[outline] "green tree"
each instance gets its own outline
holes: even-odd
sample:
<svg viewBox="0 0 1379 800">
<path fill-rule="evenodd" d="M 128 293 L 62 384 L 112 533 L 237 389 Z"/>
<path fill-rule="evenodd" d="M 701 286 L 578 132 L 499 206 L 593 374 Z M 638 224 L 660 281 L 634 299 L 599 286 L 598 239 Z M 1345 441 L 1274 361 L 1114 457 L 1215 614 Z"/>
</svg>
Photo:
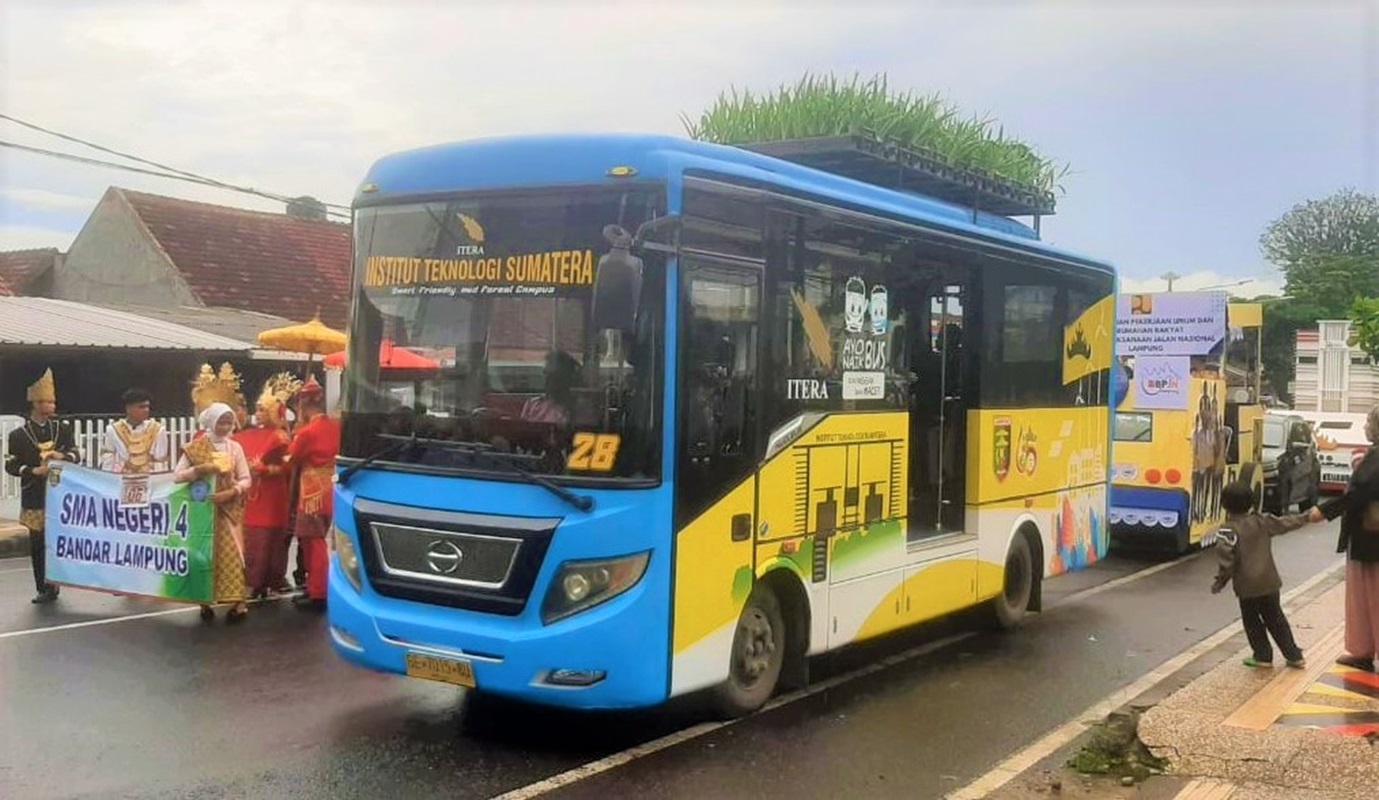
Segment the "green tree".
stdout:
<svg viewBox="0 0 1379 800">
<path fill-rule="evenodd" d="M 1292 399 L 1288 388 L 1295 375 L 1295 365 L 1294 358 L 1296 335 L 1299 330 L 1315 327 L 1317 319 L 1338 316 L 1327 312 L 1313 302 L 1289 297 L 1262 297 L 1255 300 L 1263 305 L 1263 324 L 1261 334 L 1261 368 L 1264 380 L 1275 396 L 1290 403 Z"/>
<path fill-rule="evenodd" d="M 1346 189 L 1325 198 L 1301 203 L 1268 225 L 1259 242 L 1265 258 L 1278 267 L 1285 277 L 1285 297 L 1260 300 L 1264 301 L 1263 355 L 1262 366 L 1265 378 L 1277 396 L 1289 401 L 1287 389 L 1295 374 L 1294 356 L 1297 331 L 1316 327 L 1317 320 L 1348 318 L 1357 298 L 1379 296 L 1379 198 Z"/>
<path fill-rule="evenodd" d="M 1351 346 L 1357 346 L 1366 353 L 1373 363 L 1379 364 L 1379 298 L 1357 298 L 1352 307 L 1350 317 L 1352 321 Z"/>
</svg>

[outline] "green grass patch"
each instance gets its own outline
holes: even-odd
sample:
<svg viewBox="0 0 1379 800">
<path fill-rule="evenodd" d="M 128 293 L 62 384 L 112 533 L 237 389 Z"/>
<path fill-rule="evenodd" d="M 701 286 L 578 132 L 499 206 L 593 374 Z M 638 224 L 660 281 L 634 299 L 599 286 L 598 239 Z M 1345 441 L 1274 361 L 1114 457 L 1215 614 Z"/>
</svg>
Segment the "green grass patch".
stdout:
<svg viewBox="0 0 1379 800">
<path fill-rule="evenodd" d="M 922 151 L 956 168 L 981 170 L 1023 186 L 1049 192 L 1063 193 L 1060 181 L 1070 167 L 1039 154 L 1028 144 L 1007 134 L 1002 126 L 989 116 L 963 114 L 955 105 L 940 95 L 891 90 L 886 74 L 840 79 L 833 75 L 806 75 L 794 84 L 763 93 L 733 88 L 724 93 L 696 119 L 681 115 L 689 137 L 718 144 L 737 145 L 854 134 L 864 130 L 912 149 Z"/>
</svg>

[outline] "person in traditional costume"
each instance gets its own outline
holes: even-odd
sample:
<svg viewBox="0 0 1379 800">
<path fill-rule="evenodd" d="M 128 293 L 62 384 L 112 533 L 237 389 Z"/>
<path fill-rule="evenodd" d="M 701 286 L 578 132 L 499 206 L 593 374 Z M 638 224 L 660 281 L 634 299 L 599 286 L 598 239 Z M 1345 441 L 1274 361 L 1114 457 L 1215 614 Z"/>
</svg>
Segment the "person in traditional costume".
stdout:
<svg viewBox="0 0 1379 800">
<path fill-rule="evenodd" d="M 284 589 L 290 542 L 287 525 L 290 500 L 290 487 L 286 458 L 291 439 L 285 430 L 287 404 L 301 386 L 301 381 L 286 373 L 281 373 L 269 379 L 256 403 L 254 427 L 239 431 L 234 437 L 244 450 L 253 479 L 246 502 L 244 521 L 245 558 L 248 588 L 252 597 L 265 598 L 270 592 Z"/>
<path fill-rule="evenodd" d="M 130 389 L 121 397 L 126 416 L 107 427 L 101 451 L 100 467 L 103 471 L 121 473 L 141 473 L 164 472 L 171 470 L 168 439 L 164 427 L 151 418 L 151 396 L 142 389 Z"/>
<path fill-rule="evenodd" d="M 294 533 L 297 539 L 299 550 L 305 554 L 307 574 L 305 596 L 297 599 L 302 607 L 318 610 L 324 609 L 329 564 L 326 537 L 332 521 L 335 462 L 340 446 L 340 423 L 327 414 L 323 387 L 311 375 L 299 393 L 299 423 L 289 450 L 289 462 L 297 474 L 298 496 Z"/>
<path fill-rule="evenodd" d="M 74 431 L 69 423 L 56 420 L 56 391 L 52 372 L 49 368 L 37 382 L 27 388 L 27 399 L 30 404 L 30 415 L 23 426 L 9 433 L 4 468 L 9 475 L 19 478 L 21 487 L 20 522 L 29 532 L 30 551 L 36 595 L 31 602 L 38 604 L 51 603 L 59 597 L 60 588 L 46 580 L 46 553 L 45 528 L 46 486 L 51 461 L 81 462 L 80 450 L 76 449 Z"/>
<path fill-rule="evenodd" d="M 214 505 L 213 530 L 213 603 L 201 607 L 201 618 L 206 621 L 214 619 L 213 604 L 227 604 L 232 606 L 226 617 L 227 625 L 243 621 L 247 616 L 243 530 L 244 500 L 252 485 L 252 476 L 242 446 L 231 438 L 236 422 L 232 404 L 239 389 L 240 379 L 228 364 L 223 364 L 219 373 L 213 373 L 209 365 L 203 366 L 193 389 L 193 399 L 201 432 L 184 448 L 174 473 L 174 479 L 179 482 L 210 480 L 211 486 L 210 502 Z"/>
</svg>

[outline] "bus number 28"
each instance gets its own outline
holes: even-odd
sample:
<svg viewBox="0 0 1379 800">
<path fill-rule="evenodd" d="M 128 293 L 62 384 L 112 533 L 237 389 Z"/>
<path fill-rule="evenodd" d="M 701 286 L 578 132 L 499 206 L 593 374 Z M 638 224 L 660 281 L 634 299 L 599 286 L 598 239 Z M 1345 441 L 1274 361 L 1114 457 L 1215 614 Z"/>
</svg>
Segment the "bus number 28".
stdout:
<svg viewBox="0 0 1379 800">
<path fill-rule="evenodd" d="M 573 448 L 567 460 L 567 468 L 571 470 L 602 472 L 607 472 L 612 470 L 620 444 L 620 436 L 616 434 L 600 434 L 585 432 L 578 432 L 573 435 L 572 444 Z"/>
</svg>

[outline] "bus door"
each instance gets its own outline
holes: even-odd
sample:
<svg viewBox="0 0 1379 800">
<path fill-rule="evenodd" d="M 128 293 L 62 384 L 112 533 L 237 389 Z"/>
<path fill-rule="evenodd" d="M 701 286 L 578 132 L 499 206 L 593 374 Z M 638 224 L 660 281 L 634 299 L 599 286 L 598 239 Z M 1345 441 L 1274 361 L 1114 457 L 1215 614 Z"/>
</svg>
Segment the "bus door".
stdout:
<svg viewBox="0 0 1379 800">
<path fill-rule="evenodd" d="M 921 329 L 912 363 L 918 379 L 912 389 L 911 540 L 963 530 L 965 509 L 965 453 L 966 413 L 969 402 L 964 387 L 972 382 L 964 375 L 967 360 L 964 346 L 966 289 L 957 281 L 943 280 L 932 286 L 925 299 L 928 321 L 927 329 Z"/>
<path fill-rule="evenodd" d="M 676 454 L 675 651 L 678 657 L 691 646 L 736 622 L 754 577 L 753 546 L 757 528 L 757 475 L 760 409 L 759 330 L 763 268 L 758 264 L 687 254 L 680 261 L 683 277 L 681 284 L 678 400 L 681 424 Z"/>
</svg>

